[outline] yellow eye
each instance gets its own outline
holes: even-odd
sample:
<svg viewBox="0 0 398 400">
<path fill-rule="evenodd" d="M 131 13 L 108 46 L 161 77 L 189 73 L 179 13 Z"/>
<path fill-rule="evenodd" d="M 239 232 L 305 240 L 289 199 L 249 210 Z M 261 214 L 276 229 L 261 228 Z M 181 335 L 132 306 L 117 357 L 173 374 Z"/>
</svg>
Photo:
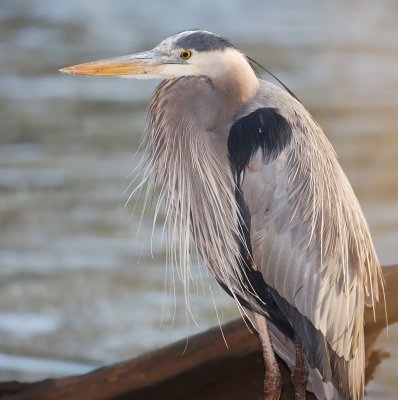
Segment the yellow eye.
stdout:
<svg viewBox="0 0 398 400">
<path fill-rule="evenodd" d="M 190 58 L 192 53 L 190 53 L 192 52 L 188 50 L 184 50 L 180 53 L 180 57 L 185 60 L 189 59 Z"/>
</svg>

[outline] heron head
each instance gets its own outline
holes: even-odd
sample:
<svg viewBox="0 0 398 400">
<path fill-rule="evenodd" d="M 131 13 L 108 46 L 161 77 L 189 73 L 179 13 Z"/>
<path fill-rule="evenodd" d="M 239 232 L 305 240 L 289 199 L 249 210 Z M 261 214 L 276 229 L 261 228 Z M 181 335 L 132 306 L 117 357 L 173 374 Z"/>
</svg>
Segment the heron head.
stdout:
<svg viewBox="0 0 398 400">
<path fill-rule="evenodd" d="M 60 72 L 76 75 L 115 76 L 126 78 L 149 79 L 160 79 L 187 76 L 206 76 L 213 78 L 222 77 L 228 72 L 240 74 L 242 69 L 251 69 L 244 55 L 234 48 L 230 42 L 224 38 L 207 31 L 195 30 L 181 32 L 164 40 L 152 50 L 119 57 L 81 64 L 61 69 Z"/>
</svg>

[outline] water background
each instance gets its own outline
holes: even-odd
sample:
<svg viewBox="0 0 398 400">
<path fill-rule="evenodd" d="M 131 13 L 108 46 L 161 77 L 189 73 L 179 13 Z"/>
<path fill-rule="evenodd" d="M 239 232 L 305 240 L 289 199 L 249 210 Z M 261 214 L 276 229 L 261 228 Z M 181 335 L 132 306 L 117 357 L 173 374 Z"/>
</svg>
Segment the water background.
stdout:
<svg viewBox="0 0 398 400">
<path fill-rule="evenodd" d="M 313 0 L 251 1 L 116 1 L 26 1 L 2 0 L 0 6 L 0 379 L 32 380 L 87 371 L 94 367 L 129 358 L 218 324 L 214 306 L 216 302 L 220 320 L 225 321 L 238 315 L 236 308 L 217 288 L 201 266 L 195 269 L 192 312 L 198 325 L 187 321 L 183 293 L 179 285 L 175 295 L 164 290 L 165 270 L 164 252 L 160 244 L 162 233 L 161 225 L 155 227 L 151 254 L 152 211 L 148 209 L 143 215 L 139 233 L 142 205 L 124 207 L 129 194 L 128 186 L 139 157 L 134 158 L 145 122 L 147 104 L 157 82 L 124 80 L 113 78 L 74 78 L 57 73 L 58 68 L 91 60 L 126 54 L 151 48 L 166 36 L 188 28 L 204 28 L 226 36 L 240 49 L 276 73 L 298 96 L 321 124 L 331 141 L 364 209 L 382 264 L 398 262 L 398 3 L 394 1 L 351 0 L 317 1 Z M 369 398 L 393 398 L 398 375 L 397 360 L 398 329 L 391 328 L 389 342 L 383 341 L 394 357 L 383 363 L 369 392 Z"/>
</svg>

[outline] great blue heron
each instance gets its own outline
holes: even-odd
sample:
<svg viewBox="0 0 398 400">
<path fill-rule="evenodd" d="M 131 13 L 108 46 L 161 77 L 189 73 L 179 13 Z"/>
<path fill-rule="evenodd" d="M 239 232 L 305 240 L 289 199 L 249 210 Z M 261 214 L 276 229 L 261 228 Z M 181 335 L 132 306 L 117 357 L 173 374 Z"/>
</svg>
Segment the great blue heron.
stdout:
<svg viewBox="0 0 398 400">
<path fill-rule="evenodd" d="M 167 221 L 172 235 L 179 233 L 179 243 L 171 242 L 171 258 L 178 259 L 184 270 L 190 263 L 189 238 L 191 234 L 207 266 L 223 288 L 236 299 L 259 334 L 265 362 L 265 378 L 264 399 L 279 399 L 281 378 L 272 348 L 292 368 L 296 399 L 305 398 L 306 387 L 322 399 L 361 399 L 364 395 L 364 305 L 373 306 L 378 301 L 381 272 L 366 222 L 354 193 L 336 158 L 335 152 L 319 126 L 300 102 L 287 91 L 257 77 L 245 55 L 240 52 L 226 39 L 207 31 L 188 30 L 167 38 L 150 51 L 64 68 L 62 72 L 75 75 L 111 75 L 129 78 L 164 79 L 155 92 L 150 108 L 147 129 L 150 181 L 158 185 L 167 210 Z"/>
</svg>

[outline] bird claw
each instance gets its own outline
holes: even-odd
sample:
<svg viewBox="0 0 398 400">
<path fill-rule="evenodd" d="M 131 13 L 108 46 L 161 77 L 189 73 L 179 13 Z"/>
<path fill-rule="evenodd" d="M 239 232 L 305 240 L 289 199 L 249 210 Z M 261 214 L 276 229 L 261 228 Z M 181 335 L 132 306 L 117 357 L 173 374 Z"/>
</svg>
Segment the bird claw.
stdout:
<svg viewBox="0 0 398 400">
<path fill-rule="evenodd" d="M 306 375 L 302 373 L 297 374 L 293 373 L 291 375 L 294 388 L 294 395 L 295 395 L 294 399 L 297 400 L 305 400 L 306 398 L 307 375 Z"/>
<path fill-rule="evenodd" d="M 266 378 L 264 382 L 264 400 L 279 400 L 280 398 L 282 386 L 282 382 L 281 377 L 279 372 L 278 370 L 278 374 L 273 374 L 273 376 L 267 377 Z"/>
<path fill-rule="evenodd" d="M 306 400 L 306 390 L 308 374 L 308 371 L 304 357 L 301 344 L 296 336 L 294 339 L 295 344 L 296 356 L 296 361 L 295 368 L 291 376 L 294 388 L 294 400 Z"/>
</svg>

